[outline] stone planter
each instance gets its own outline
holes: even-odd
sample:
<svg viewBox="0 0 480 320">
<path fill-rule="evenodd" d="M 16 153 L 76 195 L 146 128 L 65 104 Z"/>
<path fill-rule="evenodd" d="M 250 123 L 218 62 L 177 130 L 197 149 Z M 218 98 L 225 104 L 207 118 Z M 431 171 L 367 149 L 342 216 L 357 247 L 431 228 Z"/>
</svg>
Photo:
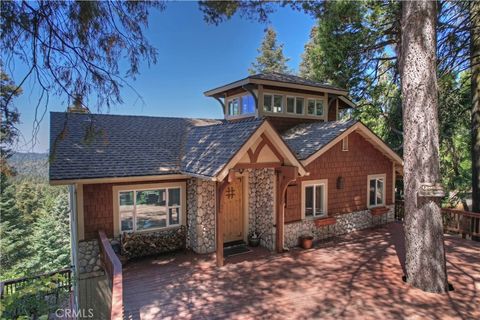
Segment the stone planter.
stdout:
<svg viewBox="0 0 480 320">
<path fill-rule="evenodd" d="M 311 249 L 313 246 L 313 236 L 305 235 L 300 237 L 300 244 L 303 249 Z"/>
</svg>

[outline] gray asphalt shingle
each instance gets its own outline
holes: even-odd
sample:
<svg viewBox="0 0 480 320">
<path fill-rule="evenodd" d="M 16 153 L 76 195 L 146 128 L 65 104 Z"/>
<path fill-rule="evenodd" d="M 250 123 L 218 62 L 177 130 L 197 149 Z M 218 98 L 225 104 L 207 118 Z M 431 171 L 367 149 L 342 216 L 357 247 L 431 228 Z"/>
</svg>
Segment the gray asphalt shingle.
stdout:
<svg viewBox="0 0 480 320">
<path fill-rule="evenodd" d="M 321 149 L 331 141 L 358 122 L 354 120 L 349 120 L 347 121 L 341 121 L 319 122 L 298 125 L 285 132 L 282 136 L 283 139 L 295 154 L 296 157 L 300 160 L 304 160 L 314 153 Z"/>
<path fill-rule="evenodd" d="M 248 78 L 253 79 L 257 79 L 275 81 L 279 82 L 296 84 L 315 87 L 330 89 L 345 91 L 345 89 L 327 84 L 300 77 L 298 76 L 275 72 L 270 73 L 261 73 L 249 76 Z"/>
<path fill-rule="evenodd" d="M 61 180 L 115 177 L 142 176 L 184 173 L 213 177 L 217 174 L 261 124 L 263 120 L 247 120 L 230 123 L 220 120 L 212 120 L 157 117 L 63 113 L 51 112 L 50 149 L 52 153 L 49 172 L 50 180 Z"/>
<path fill-rule="evenodd" d="M 227 122 L 220 124 L 208 126 L 190 128 L 187 137 L 184 149 L 185 151 L 182 160 L 182 171 L 186 173 L 193 173 L 198 175 L 215 176 L 228 162 L 244 144 L 263 122 L 261 119 L 252 119 L 234 122 Z"/>
<path fill-rule="evenodd" d="M 158 175 L 180 173 L 180 166 L 181 148 L 188 127 L 222 123 L 218 120 L 206 120 L 158 117 L 107 115 L 64 113 L 51 112 L 50 149 L 52 154 L 49 171 L 50 180 L 80 179 L 106 177 L 116 177 Z M 88 142 L 85 138 L 89 132 L 95 132 Z"/>
</svg>

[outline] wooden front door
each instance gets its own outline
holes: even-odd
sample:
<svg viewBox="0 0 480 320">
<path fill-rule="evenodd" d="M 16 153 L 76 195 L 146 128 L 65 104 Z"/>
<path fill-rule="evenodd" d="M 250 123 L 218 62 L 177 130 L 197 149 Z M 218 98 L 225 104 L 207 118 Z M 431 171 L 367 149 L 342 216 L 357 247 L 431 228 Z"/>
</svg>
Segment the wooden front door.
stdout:
<svg viewBox="0 0 480 320">
<path fill-rule="evenodd" d="M 243 205 L 243 197 L 242 178 L 235 178 L 226 188 L 224 191 L 221 203 L 221 209 L 224 214 L 225 219 L 224 236 L 224 242 L 229 242 L 243 240 L 244 236 L 244 228 Z"/>
</svg>

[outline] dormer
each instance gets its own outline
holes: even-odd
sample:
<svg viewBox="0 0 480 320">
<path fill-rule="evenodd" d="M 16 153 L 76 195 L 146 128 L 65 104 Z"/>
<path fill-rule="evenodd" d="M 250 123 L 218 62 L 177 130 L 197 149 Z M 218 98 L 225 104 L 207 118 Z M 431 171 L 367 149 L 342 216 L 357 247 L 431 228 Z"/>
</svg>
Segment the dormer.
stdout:
<svg viewBox="0 0 480 320">
<path fill-rule="evenodd" d="M 212 97 L 220 102 L 226 120 L 233 121 L 240 119 L 252 117 L 261 118 L 268 118 L 271 124 L 278 130 L 282 132 L 298 124 L 319 121 L 338 121 L 340 110 L 356 107 L 348 97 L 348 92 L 344 89 L 324 84 L 296 76 L 277 73 L 257 74 L 205 92 L 205 96 Z"/>
</svg>

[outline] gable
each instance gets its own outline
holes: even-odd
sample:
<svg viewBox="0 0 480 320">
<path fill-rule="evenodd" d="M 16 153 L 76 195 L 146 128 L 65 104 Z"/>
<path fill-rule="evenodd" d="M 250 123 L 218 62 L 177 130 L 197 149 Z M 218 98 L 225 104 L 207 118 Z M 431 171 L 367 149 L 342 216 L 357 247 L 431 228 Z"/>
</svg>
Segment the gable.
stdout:
<svg viewBox="0 0 480 320">
<path fill-rule="evenodd" d="M 224 167 L 214 179 L 221 182 L 228 174 L 229 170 L 234 169 L 241 169 L 265 166 L 266 167 L 272 167 L 284 165 L 298 167 L 298 172 L 301 177 L 307 173 L 301 162 L 297 159 L 293 153 L 282 139 L 269 123 L 268 121 L 264 121 L 263 123 L 249 139 Z"/>
</svg>

